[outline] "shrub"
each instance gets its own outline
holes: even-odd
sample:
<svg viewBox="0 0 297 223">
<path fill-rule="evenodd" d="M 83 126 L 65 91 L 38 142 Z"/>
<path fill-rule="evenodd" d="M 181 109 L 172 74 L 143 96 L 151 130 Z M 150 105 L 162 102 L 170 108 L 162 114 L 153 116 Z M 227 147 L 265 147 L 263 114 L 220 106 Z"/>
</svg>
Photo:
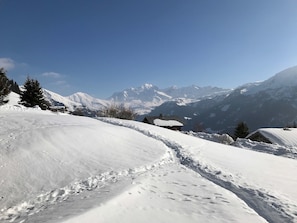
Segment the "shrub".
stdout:
<svg viewBox="0 0 297 223">
<path fill-rule="evenodd" d="M 124 106 L 123 104 L 119 105 L 116 105 L 114 104 L 107 107 L 101 111 L 101 115 L 105 117 L 110 117 L 117 118 L 121 119 L 134 120 L 137 114 L 129 107 Z"/>
</svg>

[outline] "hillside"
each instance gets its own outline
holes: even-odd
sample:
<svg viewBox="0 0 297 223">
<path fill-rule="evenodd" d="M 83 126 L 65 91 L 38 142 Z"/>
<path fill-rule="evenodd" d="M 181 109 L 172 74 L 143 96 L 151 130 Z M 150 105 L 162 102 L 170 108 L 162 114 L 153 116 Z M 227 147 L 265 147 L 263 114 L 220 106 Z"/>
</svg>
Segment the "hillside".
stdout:
<svg viewBox="0 0 297 223">
<path fill-rule="evenodd" d="M 260 153 L 219 144 L 181 133 L 138 122 L 113 119 L 93 119 L 43 111 L 10 104 L 0 107 L 1 128 L 0 133 L 0 199 L 0 222 L 7 222 L 128 222 L 243 222 L 296 222 L 297 181 L 295 175 L 297 169 L 296 160 Z"/>
<path fill-rule="evenodd" d="M 108 100 L 118 103 L 124 103 L 128 105 L 132 108 L 136 110 L 139 115 L 143 115 L 149 113 L 153 109 L 168 101 L 181 101 L 184 103 L 188 103 L 199 100 L 206 97 L 211 97 L 228 93 L 231 90 L 215 87 L 199 87 L 194 85 L 186 87 L 179 87 L 174 86 L 163 89 L 158 88 L 158 87 L 151 84 L 144 84 L 143 86 L 135 88 L 131 88 L 123 90 L 124 91 L 114 93 Z"/>
<path fill-rule="evenodd" d="M 252 132 L 260 127 L 283 127 L 297 121 L 297 67 L 292 67 L 276 74 L 272 77 L 265 81 L 261 82 L 246 84 L 235 89 L 226 95 L 218 96 L 210 99 L 206 99 L 191 103 L 181 105 L 175 102 L 167 102 L 156 108 L 149 115 L 167 114 L 174 115 L 187 118 L 186 128 L 191 130 L 202 129 L 209 131 L 222 132 L 233 134 L 234 129 L 238 122 L 245 121 Z"/>
</svg>

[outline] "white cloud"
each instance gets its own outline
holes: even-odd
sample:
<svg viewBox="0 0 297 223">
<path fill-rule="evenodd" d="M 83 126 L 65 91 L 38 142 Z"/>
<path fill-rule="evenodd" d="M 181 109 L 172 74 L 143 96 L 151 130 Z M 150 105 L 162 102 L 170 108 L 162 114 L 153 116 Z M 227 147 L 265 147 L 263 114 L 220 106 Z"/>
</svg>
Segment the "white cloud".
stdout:
<svg viewBox="0 0 297 223">
<path fill-rule="evenodd" d="M 56 80 L 55 85 L 66 85 L 68 83 L 66 81 L 60 80 L 61 81 L 57 81 Z"/>
<path fill-rule="evenodd" d="M 61 74 L 54 72 L 44 72 L 46 73 L 42 73 L 41 76 L 45 77 L 56 78 L 60 78 L 63 76 Z"/>
<path fill-rule="evenodd" d="M 10 70 L 14 68 L 15 67 L 15 63 L 12 59 L 8 58 L 0 58 L 0 68 L 4 68 L 6 70 Z"/>
</svg>

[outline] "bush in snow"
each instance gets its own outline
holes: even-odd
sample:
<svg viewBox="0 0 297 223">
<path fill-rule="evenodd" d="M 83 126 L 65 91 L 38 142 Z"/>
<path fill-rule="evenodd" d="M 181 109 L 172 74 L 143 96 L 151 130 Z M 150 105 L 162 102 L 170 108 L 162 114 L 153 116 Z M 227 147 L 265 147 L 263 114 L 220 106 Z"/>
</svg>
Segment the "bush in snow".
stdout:
<svg viewBox="0 0 297 223">
<path fill-rule="evenodd" d="M 8 102 L 9 101 L 5 99 L 8 94 L 9 94 L 11 90 L 10 89 L 10 84 L 8 78 L 6 77 L 6 73 L 4 69 L 5 68 L 0 68 L 0 105 L 2 105 Z"/>
<path fill-rule="evenodd" d="M 27 107 L 33 107 L 38 106 L 42 109 L 45 110 L 49 108 L 49 102 L 44 99 L 44 97 L 42 89 L 38 81 L 30 78 L 28 77 L 24 85 L 24 91 L 21 92 L 21 99 L 20 104 L 21 104 Z"/>
<path fill-rule="evenodd" d="M 129 107 L 127 107 L 122 104 L 120 105 L 112 105 L 108 107 L 107 107 L 101 111 L 101 115 L 105 117 L 110 117 L 117 118 L 121 119 L 134 120 L 136 116 L 136 113 Z"/>
</svg>

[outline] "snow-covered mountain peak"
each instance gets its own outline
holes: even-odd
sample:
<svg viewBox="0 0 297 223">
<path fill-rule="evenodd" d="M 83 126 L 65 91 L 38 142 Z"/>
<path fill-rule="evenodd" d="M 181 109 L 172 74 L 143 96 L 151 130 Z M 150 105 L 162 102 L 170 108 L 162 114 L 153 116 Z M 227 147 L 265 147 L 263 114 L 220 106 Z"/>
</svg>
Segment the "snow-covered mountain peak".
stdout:
<svg viewBox="0 0 297 223">
<path fill-rule="evenodd" d="M 77 92 L 73 94 L 67 97 L 73 99 L 71 100 L 76 99 L 73 101 L 78 101 L 80 102 L 86 99 L 90 99 L 93 98 L 93 97 L 86 93 L 81 92 Z"/>
<path fill-rule="evenodd" d="M 278 92 L 279 95 L 281 91 L 282 92 L 286 92 L 290 87 L 297 87 L 297 66 L 293 67 L 289 68 L 282 71 L 276 74 L 270 78 L 264 81 L 260 82 L 249 83 L 241 86 L 236 89 L 235 88 L 235 92 L 240 92 L 241 94 L 252 95 L 250 94 L 255 94 L 259 92 L 263 92 L 265 91 L 270 93 L 268 94 L 272 94 Z"/>
<path fill-rule="evenodd" d="M 56 93 L 46 89 L 43 89 L 43 92 L 46 99 L 52 103 L 52 105 L 63 105 L 69 109 L 71 111 L 73 111 L 75 107 L 81 107 L 81 104 L 66 97 L 64 97 Z"/>
<path fill-rule="evenodd" d="M 138 114 L 143 114 L 143 111 L 148 112 L 157 106 L 161 105 L 165 102 L 173 100 L 180 98 L 184 98 L 183 103 L 198 100 L 203 97 L 224 94 L 230 91 L 229 89 L 223 89 L 215 87 L 200 87 L 193 85 L 186 87 L 179 88 L 176 86 L 168 87 L 170 88 L 161 89 L 151 84 L 146 84 L 139 87 L 135 87 L 126 89 L 121 92 L 114 93 L 108 100 L 115 102 L 124 103 L 129 105 L 136 110 Z"/>
<path fill-rule="evenodd" d="M 143 89 L 149 89 L 153 88 L 153 85 L 151 84 L 146 83 L 140 87 Z"/>
<path fill-rule="evenodd" d="M 263 86 L 267 87 L 268 88 L 278 88 L 286 86 L 297 86 L 297 66 L 296 66 L 289 68 L 274 75 L 274 76 L 263 82 Z"/>
<path fill-rule="evenodd" d="M 77 92 L 77 93 L 71 95 L 65 98 L 71 99 L 69 100 L 76 102 L 80 104 L 84 107 L 86 107 L 92 110 L 98 110 L 102 109 L 102 108 L 107 106 L 109 103 L 108 101 L 95 98 L 91 96 L 86 93 L 81 92 Z"/>
</svg>

